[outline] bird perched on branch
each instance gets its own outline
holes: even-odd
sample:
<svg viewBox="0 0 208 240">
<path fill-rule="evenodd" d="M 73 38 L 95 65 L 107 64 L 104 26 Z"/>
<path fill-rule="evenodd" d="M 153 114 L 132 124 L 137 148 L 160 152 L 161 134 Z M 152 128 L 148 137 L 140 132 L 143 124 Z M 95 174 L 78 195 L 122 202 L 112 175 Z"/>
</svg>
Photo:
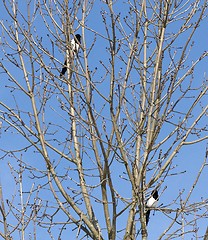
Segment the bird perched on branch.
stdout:
<svg viewBox="0 0 208 240">
<path fill-rule="evenodd" d="M 148 208 L 151 208 L 156 207 L 159 199 L 158 191 L 156 189 L 152 191 L 151 196 L 148 200 L 146 204 L 147 209 Z M 148 225 L 150 214 L 150 209 L 148 209 L 146 213 L 146 225 Z"/>
<path fill-rule="evenodd" d="M 76 34 L 75 36 L 76 37 L 72 39 L 71 42 L 71 48 L 73 55 L 74 56 L 78 54 L 79 49 L 81 42 L 81 36 L 80 34 Z M 64 75 L 66 73 L 67 69 L 67 59 L 65 59 L 64 65 L 60 74 L 60 77 Z"/>
</svg>

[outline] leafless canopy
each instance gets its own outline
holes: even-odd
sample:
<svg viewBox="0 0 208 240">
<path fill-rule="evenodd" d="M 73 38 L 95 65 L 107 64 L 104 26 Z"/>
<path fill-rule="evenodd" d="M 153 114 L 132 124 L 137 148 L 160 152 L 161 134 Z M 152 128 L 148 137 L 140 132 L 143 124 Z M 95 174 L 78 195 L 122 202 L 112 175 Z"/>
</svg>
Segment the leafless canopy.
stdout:
<svg viewBox="0 0 208 240">
<path fill-rule="evenodd" d="M 0 4 L 2 16 L 1 23 L 0 93 L 1 151 L 0 236 L 4 239 L 87 239 L 105 240 L 147 238 L 147 234 L 155 239 L 190 239 L 194 236 L 197 240 L 205 234 L 208 214 L 208 199 L 204 192 L 205 185 L 200 185 L 207 169 L 207 155 L 205 142 L 207 138 L 207 124 L 205 119 L 207 112 L 206 93 L 207 46 L 202 45 L 208 40 L 203 31 L 207 13 L 207 1 L 177 0 L 145 1 L 130 0 L 120 1 L 104 0 L 100 1 L 86 0 L 47 0 L 8 1 L 2 0 Z M 146 226 L 146 202 L 154 188 L 159 192 L 159 206 L 151 210 L 149 226 Z M 78 32 L 83 37 L 77 57 L 72 51 L 70 42 Z M 65 76 L 59 76 L 66 58 L 67 70 Z"/>
</svg>

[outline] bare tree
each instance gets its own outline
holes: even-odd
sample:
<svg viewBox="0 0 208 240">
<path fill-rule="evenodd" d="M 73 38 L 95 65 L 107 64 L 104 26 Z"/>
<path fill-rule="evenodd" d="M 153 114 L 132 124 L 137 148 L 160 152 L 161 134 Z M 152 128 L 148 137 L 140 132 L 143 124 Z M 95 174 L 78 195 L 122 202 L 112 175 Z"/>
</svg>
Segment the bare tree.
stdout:
<svg viewBox="0 0 208 240">
<path fill-rule="evenodd" d="M 47 234 L 48 239 L 133 239 L 140 238 L 145 239 L 152 234 L 148 224 L 153 218 L 153 211 L 160 218 L 161 225 L 155 234 L 154 239 L 178 239 L 193 236 L 198 239 L 206 232 L 206 226 L 200 229 L 200 223 L 208 217 L 208 197 L 201 192 L 203 188 L 199 183 L 207 168 L 207 152 L 205 144 L 207 137 L 207 125 L 205 119 L 207 113 L 206 92 L 207 94 L 206 75 L 203 69 L 207 53 L 206 49 L 199 50 L 200 41 L 194 41 L 207 15 L 207 1 L 180 1 L 176 0 L 154 1 L 94 1 L 82 0 L 78 1 L 38 0 L 22 2 L 14 0 L 4 1 L 0 4 L 3 14 L 1 22 L 1 92 L 0 103 L 1 135 L 1 164 L 7 163 L 1 171 L 7 178 L 7 184 L 2 178 L 2 187 L 0 193 L 1 237 L 5 239 L 39 239 Z M 192 158 L 189 164 L 197 164 L 194 172 L 182 167 L 185 157 L 181 153 L 184 148 L 194 152 L 197 146 L 199 152 L 197 162 Z M 154 189 L 159 192 L 159 206 L 147 207 L 146 202 Z M 71 42 L 77 32 L 82 36 L 78 54 L 74 54 Z M 189 189 L 171 183 L 183 176 L 186 182 L 191 175 L 194 182 L 189 183 Z M 65 61 L 68 73 L 59 77 Z M 172 190 L 175 194 L 164 201 L 164 195 L 168 196 Z M 179 156 L 184 158 L 179 161 Z"/>
</svg>

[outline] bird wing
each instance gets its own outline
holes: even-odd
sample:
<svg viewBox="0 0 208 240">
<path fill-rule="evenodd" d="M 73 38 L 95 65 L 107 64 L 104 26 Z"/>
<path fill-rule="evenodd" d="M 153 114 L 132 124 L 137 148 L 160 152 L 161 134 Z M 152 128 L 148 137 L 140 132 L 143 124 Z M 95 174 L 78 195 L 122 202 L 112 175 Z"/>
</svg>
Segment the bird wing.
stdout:
<svg viewBox="0 0 208 240">
<path fill-rule="evenodd" d="M 79 48 L 79 44 L 77 43 L 76 43 L 75 39 L 72 39 L 71 42 L 71 47 L 73 52 L 78 53 Z"/>
<path fill-rule="evenodd" d="M 73 52 L 77 50 L 75 48 L 76 44 L 74 39 L 73 38 L 71 41 L 71 47 Z"/>
<path fill-rule="evenodd" d="M 157 200 L 152 197 L 150 197 L 147 202 L 146 206 L 149 207 L 156 207 L 157 201 Z"/>
</svg>

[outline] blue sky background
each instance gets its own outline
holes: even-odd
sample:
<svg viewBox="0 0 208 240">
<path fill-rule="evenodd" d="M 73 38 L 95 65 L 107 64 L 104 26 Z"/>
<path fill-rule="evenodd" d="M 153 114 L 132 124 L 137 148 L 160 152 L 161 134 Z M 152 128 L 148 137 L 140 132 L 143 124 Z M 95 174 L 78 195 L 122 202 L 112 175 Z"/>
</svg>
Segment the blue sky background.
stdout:
<svg viewBox="0 0 208 240">
<path fill-rule="evenodd" d="M 183 191 L 182 196 L 184 201 L 191 188 L 199 170 L 204 160 L 207 143 L 205 141 L 191 146 L 184 146 L 177 155 L 172 166 L 174 169 L 171 173 L 186 172 L 182 174 L 167 177 L 161 187 L 162 196 L 161 194 L 159 205 L 166 206 L 174 201 L 180 192 Z M 54 37 L 46 28 L 40 15 L 37 16 L 34 22 L 35 27 L 34 32 L 34 36 L 38 36 L 45 49 L 47 49 L 56 59 L 57 69 L 54 65 L 49 57 L 43 54 L 43 59 L 50 70 L 58 77 L 59 71 L 64 58 L 64 53 L 59 49 L 59 45 L 56 45 L 58 36 L 48 17 L 48 25 L 53 29 Z M 14 108 L 18 103 L 25 111 L 25 121 L 30 122 L 27 112 L 31 107 L 27 97 L 17 91 L 10 91 L 13 89 L 6 87 L 13 84 L 8 82 L 8 77 L 1 70 L 0 79 L 0 101 Z M 108 42 L 103 38 L 98 36 L 95 45 L 89 56 L 89 68 L 92 72 L 97 67 L 98 69 L 93 80 L 98 82 L 102 80 L 104 70 L 100 63 L 100 60 L 109 66 L 109 54 L 107 50 Z M 11 199 L 15 192 L 17 193 L 15 201 L 19 201 L 18 194 L 18 185 L 13 182 L 8 163 L 9 161 L 14 169 L 20 167 L 13 155 L 7 155 L 4 159 L 0 161 L 0 179 L 3 189 L 4 199 Z M 189 57 L 188 64 L 195 60 L 205 51 L 207 51 L 207 38 L 208 34 L 206 18 L 200 25 L 194 38 L 194 44 Z M 170 219 L 161 212 L 156 210 L 154 217 L 152 212 L 148 228 L 148 239 L 152 240 L 157 239 L 170 223 Z M 105 5 L 100 1 L 95 1 L 93 8 L 87 19 L 87 27 L 92 29 L 106 37 L 106 34 L 101 15 L 104 10 L 108 11 Z M 11 132 L 6 132 L 4 127 L 1 131 L 0 148 L 8 150 L 17 149 L 27 145 L 27 141 L 18 134 Z M 131 196 L 131 189 L 127 181 L 121 179 L 119 176 L 125 177 L 124 168 L 114 160 L 111 170 L 115 178 L 117 190 L 126 197 Z M 208 170 L 206 166 L 190 199 L 190 203 L 198 202 L 208 198 L 208 189 L 206 186 Z M 51 98 L 50 103 L 51 108 L 45 110 L 46 122 L 53 121 L 57 124 L 63 124 L 67 122 L 57 115 L 53 108 L 58 111 L 60 109 L 59 97 L 64 101 L 59 95 L 57 90 Z M 45 170 L 46 169 L 41 156 L 33 147 L 30 151 L 24 152 L 21 159 L 29 165 Z M 193 84 L 194 87 L 199 87 L 207 78 L 207 59 L 200 63 L 195 70 Z M 25 85 L 22 73 L 5 60 L 3 51 L 0 51 L 0 58 L 21 84 Z M 23 177 L 23 183 L 25 191 L 29 191 L 34 182 L 36 188 L 40 182 L 42 185 L 42 179 L 36 180 L 32 179 L 28 170 Z M 72 168 L 73 166 L 62 161 L 57 154 L 51 154 L 51 159 L 55 162 L 61 162 L 57 168 L 60 174 L 64 173 L 67 168 Z M 128 13 L 129 9 L 127 3 L 117 1 L 113 6 L 116 13 L 120 12 L 123 17 Z M 46 201 L 53 205 L 55 201 L 52 197 L 48 190 L 40 192 L 40 196 Z M 87 47 L 91 46 L 94 39 L 94 35 L 91 31 L 85 30 L 85 39 Z M 198 221 L 199 233 L 199 237 L 203 235 L 207 226 L 207 218 Z M 62 240 L 71 239 L 75 238 L 76 230 L 72 231 L 73 227 L 69 231 L 65 231 L 62 236 Z M 128 213 L 126 211 L 118 221 L 118 230 L 121 230 L 127 220 Z M 50 239 L 45 229 L 38 228 L 37 239 Z M 109 84 L 106 80 L 101 84 L 97 84 L 101 92 L 105 95 L 109 88 Z M 176 48 L 182 46 L 188 37 L 183 33 L 175 44 Z M 1 20 L 5 25 L 11 23 L 7 13 L 2 9 Z M 180 109 L 186 109 L 191 103 L 191 99 L 187 99 L 181 102 Z M 95 105 L 98 110 L 102 102 L 101 98 L 95 94 L 94 98 Z M 34 239 L 29 234 L 34 230 L 32 225 L 26 230 L 25 239 Z M 100 204 L 95 203 L 95 210 L 98 217 L 103 213 L 100 210 Z M 56 138 L 64 139 L 67 136 L 61 130 L 56 134 Z M 26 9 L 26 4 L 19 0 L 19 6 L 23 13 Z M 171 129 L 167 124 L 166 128 L 161 133 L 161 138 Z M 61 220 L 66 221 L 67 219 L 60 214 L 56 216 L 57 222 Z M 134 83 L 138 77 L 133 70 L 131 77 Z M 169 31 L 173 31 L 179 27 L 177 21 Z M 183 239 L 197 239 L 192 233 Z M 92 167 L 93 163 L 86 160 L 82 164 Z M 98 183 L 97 179 L 89 178 L 88 181 L 94 184 Z M 205 125 L 207 121 L 204 117 L 198 126 Z M 117 76 L 121 66 L 121 62 L 117 61 Z M 176 204 L 171 205 L 172 208 L 180 208 L 178 200 Z M 118 235 L 117 239 L 122 239 L 124 232 L 121 231 Z M 40 80 L 40 93 L 45 83 Z M 55 18 L 61 26 L 58 13 Z M 76 187 L 76 185 L 70 180 L 70 187 Z M 199 112 L 201 108 L 199 106 L 195 111 L 195 115 Z M 108 116 L 108 112 L 105 108 L 102 113 Z M 37 70 L 37 75 L 42 76 L 41 70 Z M 202 105 L 207 102 L 207 97 L 203 99 Z M 74 174 L 69 176 L 76 179 L 78 175 Z M 80 58 L 82 63 L 82 51 L 80 51 Z M 117 30 L 117 39 L 121 38 Z M 15 235 L 13 239 L 19 239 L 19 236 Z M 64 39 L 63 35 L 59 29 L 60 36 Z M 74 27 L 79 26 L 75 20 Z M 81 29 L 78 29 L 76 33 L 81 33 Z M 1 1 L 0 8 L 4 9 Z M 47 77 L 43 71 L 45 81 Z M 28 68 L 30 72 L 30 66 L 28 61 Z M 67 116 L 67 114 L 62 112 L 63 116 Z M 58 146 L 58 143 L 54 142 L 52 143 Z M 174 218 L 174 212 L 170 216 Z M 76 16 L 79 18 L 81 12 Z M 31 197 L 35 199 L 35 194 Z M 3 40 L 3 34 L 0 39 Z M 100 120 L 100 126 L 103 121 Z M 21 158 L 20 154 L 16 155 Z M 14 43 L 10 43 L 15 47 Z M 153 42 L 152 48 L 155 46 Z M 120 71 L 124 73 L 124 69 Z M 13 95 L 15 95 L 15 103 Z M 128 94 L 130 95 L 130 89 Z"/>
</svg>

